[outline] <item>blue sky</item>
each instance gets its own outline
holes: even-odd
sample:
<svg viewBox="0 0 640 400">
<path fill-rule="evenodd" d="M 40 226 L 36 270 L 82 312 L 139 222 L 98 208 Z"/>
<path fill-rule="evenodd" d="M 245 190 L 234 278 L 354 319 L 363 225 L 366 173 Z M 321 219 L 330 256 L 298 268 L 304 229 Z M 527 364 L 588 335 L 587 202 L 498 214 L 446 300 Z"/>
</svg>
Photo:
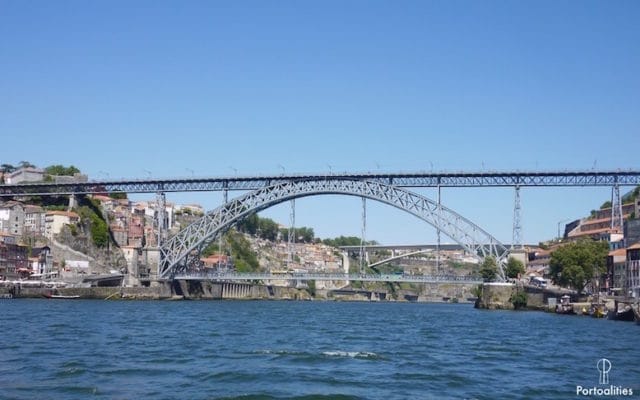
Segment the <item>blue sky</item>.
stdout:
<svg viewBox="0 0 640 400">
<path fill-rule="evenodd" d="M 15 163 L 26 159 L 38 165 L 72 164 L 95 178 L 245 175 L 287 172 L 463 170 L 639 169 L 640 131 L 640 3 L 636 1 L 483 1 L 91 1 L 0 1 L 0 162 Z M 526 189 L 522 191 L 524 240 L 533 243 L 556 235 L 558 221 L 582 216 L 611 196 L 608 189 Z M 513 189 L 444 189 L 442 202 L 474 221 L 505 242 L 512 240 Z M 360 201 L 356 198 L 318 197 L 298 200 L 297 225 L 313 226 L 320 237 L 360 233 Z M 434 241 L 434 230 L 396 210 L 370 203 L 367 236 L 388 244 Z M 221 201 L 221 193 L 169 195 L 169 201 L 201 203 L 211 209 Z M 284 223 L 288 221 L 288 206 L 278 206 L 263 213 Z M 421 190 L 423 194 L 434 198 L 434 190 Z"/>
</svg>

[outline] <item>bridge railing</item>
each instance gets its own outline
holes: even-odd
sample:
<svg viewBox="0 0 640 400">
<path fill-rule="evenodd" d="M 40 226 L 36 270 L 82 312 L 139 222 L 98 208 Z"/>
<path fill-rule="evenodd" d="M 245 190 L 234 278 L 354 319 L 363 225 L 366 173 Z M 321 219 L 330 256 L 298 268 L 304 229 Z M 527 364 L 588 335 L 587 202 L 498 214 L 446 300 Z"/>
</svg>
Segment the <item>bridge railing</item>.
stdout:
<svg viewBox="0 0 640 400">
<path fill-rule="evenodd" d="M 352 274 L 330 273 L 293 273 L 283 274 L 261 273 L 207 272 L 209 271 L 195 271 L 176 275 L 173 279 L 178 280 L 217 280 L 222 281 L 245 280 L 259 280 L 263 281 L 268 280 L 274 281 L 283 280 L 297 280 L 306 281 L 310 280 L 331 281 L 370 281 L 393 282 L 437 283 L 482 283 L 481 278 L 474 276 L 440 275 L 419 275 L 397 274 Z"/>
</svg>

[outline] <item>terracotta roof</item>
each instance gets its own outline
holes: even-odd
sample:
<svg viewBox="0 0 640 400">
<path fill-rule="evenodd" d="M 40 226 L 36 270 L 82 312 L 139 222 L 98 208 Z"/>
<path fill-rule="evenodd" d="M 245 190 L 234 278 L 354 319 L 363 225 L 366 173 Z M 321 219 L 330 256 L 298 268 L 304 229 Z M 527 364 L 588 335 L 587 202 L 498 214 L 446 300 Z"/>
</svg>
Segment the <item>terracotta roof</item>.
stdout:
<svg viewBox="0 0 640 400">
<path fill-rule="evenodd" d="M 623 248 L 619 249 L 613 250 L 608 253 L 609 256 L 626 256 L 626 252 L 627 250 L 626 248 Z"/>
<path fill-rule="evenodd" d="M 112 201 L 113 199 L 111 197 L 103 195 L 95 194 L 97 195 L 93 195 L 93 198 L 97 200 L 104 201 Z"/>
<path fill-rule="evenodd" d="M 590 235 L 602 233 L 607 233 L 613 230 L 609 227 L 605 228 L 595 229 L 587 231 L 582 231 L 574 233 L 569 234 L 569 237 L 577 237 Z"/>
<path fill-rule="evenodd" d="M 627 250 L 633 250 L 640 249 L 640 242 L 636 243 L 628 247 L 627 246 Z"/>
</svg>

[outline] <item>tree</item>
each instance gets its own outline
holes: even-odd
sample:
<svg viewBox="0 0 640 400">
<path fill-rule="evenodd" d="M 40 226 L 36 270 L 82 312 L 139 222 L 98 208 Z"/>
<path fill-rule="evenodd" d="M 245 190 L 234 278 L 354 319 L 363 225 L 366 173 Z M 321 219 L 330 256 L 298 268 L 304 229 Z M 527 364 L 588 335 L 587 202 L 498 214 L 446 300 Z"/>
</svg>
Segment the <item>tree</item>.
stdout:
<svg viewBox="0 0 640 400">
<path fill-rule="evenodd" d="M 56 164 L 58 165 L 52 165 L 45 168 L 45 173 L 49 175 L 66 176 L 72 176 L 77 173 L 81 173 L 79 169 L 72 165 L 68 167 L 62 165 Z"/>
<path fill-rule="evenodd" d="M 600 207 L 600 209 L 602 209 L 611 208 L 612 206 L 612 205 L 611 201 L 607 200 L 609 201 L 605 201 Z"/>
<path fill-rule="evenodd" d="M 515 310 L 526 308 L 527 304 L 527 299 L 528 297 L 525 291 L 518 291 L 514 293 L 510 296 L 510 301 L 513 305 Z"/>
<path fill-rule="evenodd" d="M 15 171 L 16 169 L 16 167 L 10 164 L 4 163 L 0 165 L 0 172 L 5 173 L 10 173 Z"/>
<path fill-rule="evenodd" d="M 19 168 L 35 168 L 36 166 L 28 161 L 20 161 L 19 164 Z"/>
<path fill-rule="evenodd" d="M 508 278 L 517 278 L 519 275 L 524 274 L 525 270 L 524 265 L 521 261 L 513 257 L 509 257 L 507 262 L 506 267 L 505 273 Z"/>
<path fill-rule="evenodd" d="M 574 288 L 577 292 L 582 292 L 587 283 L 604 272 L 609 248 L 607 242 L 598 242 L 591 240 L 583 240 L 568 244 L 557 249 L 552 253 L 550 263 L 550 274 L 554 283 L 563 286 L 568 286 Z"/>
<path fill-rule="evenodd" d="M 484 282 L 494 282 L 497 275 L 497 264 L 495 258 L 491 256 L 487 256 L 483 261 L 481 265 L 480 272 Z"/>
</svg>

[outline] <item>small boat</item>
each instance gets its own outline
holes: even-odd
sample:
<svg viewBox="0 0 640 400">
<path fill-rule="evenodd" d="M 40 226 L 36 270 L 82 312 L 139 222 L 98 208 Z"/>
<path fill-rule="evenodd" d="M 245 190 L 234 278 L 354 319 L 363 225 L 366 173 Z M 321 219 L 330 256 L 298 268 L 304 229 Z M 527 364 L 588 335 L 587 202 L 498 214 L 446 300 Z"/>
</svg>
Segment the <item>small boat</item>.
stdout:
<svg viewBox="0 0 640 400">
<path fill-rule="evenodd" d="M 618 305 L 616 300 L 616 305 L 613 310 L 610 310 L 608 314 L 608 320 L 625 321 L 634 321 L 635 317 L 634 316 L 634 311 L 632 306 L 626 305 L 623 310 L 619 310 Z"/>
<path fill-rule="evenodd" d="M 570 300 L 570 296 L 566 295 L 565 295 L 561 297 L 561 302 L 556 307 L 556 313 L 561 314 L 575 314 L 575 312 L 573 308 L 573 304 L 571 304 Z"/>
<path fill-rule="evenodd" d="M 81 297 L 78 295 L 65 295 L 47 294 L 42 295 L 46 298 L 51 299 L 78 299 Z"/>
<path fill-rule="evenodd" d="M 598 303 L 593 303 L 590 308 L 589 313 L 593 318 L 602 318 L 607 315 L 606 308 L 604 304 Z"/>
</svg>

